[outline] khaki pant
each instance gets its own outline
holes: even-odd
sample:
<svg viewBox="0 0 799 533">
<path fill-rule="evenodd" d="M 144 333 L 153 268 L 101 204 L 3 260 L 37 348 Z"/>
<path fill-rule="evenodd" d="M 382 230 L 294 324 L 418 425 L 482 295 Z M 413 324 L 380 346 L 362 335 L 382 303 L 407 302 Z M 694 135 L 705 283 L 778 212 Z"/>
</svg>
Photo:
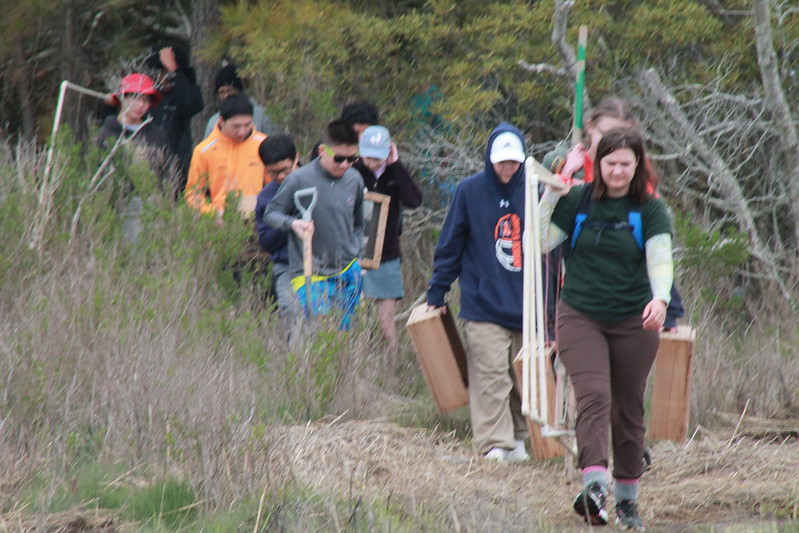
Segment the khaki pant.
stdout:
<svg viewBox="0 0 799 533">
<path fill-rule="evenodd" d="M 467 348 L 470 412 L 474 440 L 478 453 L 485 454 L 494 447 L 513 449 L 516 445 L 516 440 L 524 440 L 528 433 L 526 422 L 521 412 L 521 400 L 511 363 L 522 346 L 522 332 L 510 330 L 496 324 L 484 322 L 466 321 L 464 326 Z"/>
</svg>

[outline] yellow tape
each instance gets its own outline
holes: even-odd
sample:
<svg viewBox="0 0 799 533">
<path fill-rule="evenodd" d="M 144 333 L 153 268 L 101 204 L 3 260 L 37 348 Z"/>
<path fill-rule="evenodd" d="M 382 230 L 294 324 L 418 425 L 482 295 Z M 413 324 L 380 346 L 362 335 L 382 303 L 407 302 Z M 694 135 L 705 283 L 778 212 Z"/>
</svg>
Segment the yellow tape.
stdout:
<svg viewBox="0 0 799 533">
<path fill-rule="evenodd" d="M 358 259 L 353 259 L 345 268 L 338 272 L 334 274 L 328 275 L 312 275 L 311 279 L 311 283 L 322 281 L 338 276 L 339 276 L 349 270 Z M 293 291 L 296 292 L 305 284 L 305 276 L 301 275 L 291 279 L 291 286 Z"/>
</svg>

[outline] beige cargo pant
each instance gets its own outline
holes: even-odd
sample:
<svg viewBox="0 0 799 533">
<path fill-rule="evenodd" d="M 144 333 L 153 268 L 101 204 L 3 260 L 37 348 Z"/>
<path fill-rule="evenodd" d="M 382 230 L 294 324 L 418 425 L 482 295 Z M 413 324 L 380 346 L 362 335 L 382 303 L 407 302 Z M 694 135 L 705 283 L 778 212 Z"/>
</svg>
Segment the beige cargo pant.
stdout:
<svg viewBox="0 0 799 533">
<path fill-rule="evenodd" d="M 487 322 L 465 321 L 464 328 L 467 347 L 467 362 L 469 386 L 469 404 L 473 437 L 477 451 L 483 455 L 495 447 L 513 449 L 516 445 L 516 441 L 525 439 L 528 433 L 527 424 L 521 412 L 521 400 L 511 363 L 522 346 L 522 332 L 507 329 L 501 326 Z"/>
</svg>

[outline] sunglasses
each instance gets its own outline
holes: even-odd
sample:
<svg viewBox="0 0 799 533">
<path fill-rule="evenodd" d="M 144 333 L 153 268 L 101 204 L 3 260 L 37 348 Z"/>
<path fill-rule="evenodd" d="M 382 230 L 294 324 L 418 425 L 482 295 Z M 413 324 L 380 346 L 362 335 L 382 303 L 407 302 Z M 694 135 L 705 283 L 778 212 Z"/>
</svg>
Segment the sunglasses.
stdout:
<svg viewBox="0 0 799 533">
<path fill-rule="evenodd" d="M 323 144 L 322 147 L 327 154 L 333 158 L 333 160 L 336 164 L 340 164 L 346 161 L 350 164 L 354 163 L 360 158 L 359 153 L 351 156 L 345 156 L 336 154 L 329 146 Z"/>
</svg>

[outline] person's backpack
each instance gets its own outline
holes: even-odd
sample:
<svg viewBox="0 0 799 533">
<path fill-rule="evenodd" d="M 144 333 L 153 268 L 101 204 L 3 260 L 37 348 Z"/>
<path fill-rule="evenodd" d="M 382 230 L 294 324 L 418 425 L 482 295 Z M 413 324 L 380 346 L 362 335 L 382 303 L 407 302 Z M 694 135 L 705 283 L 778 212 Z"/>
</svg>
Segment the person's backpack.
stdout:
<svg viewBox="0 0 799 533">
<path fill-rule="evenodd" d="M 573 251 L 584 224 L 586 224 L 592 227 L 599 227 L 599 232 L 597 235 L 597 241 L 604 230 L 630 230 L 639 250 L 643 251 L 644 247 L 643 234 L 643 228 L 640 205 L 635 202 L 631 202 L 628 209 L 628 220 L 625 222 L 602 222 L 596 221 L 586 222 L 592 202 L 593 185 L 588 184 L 584 187 L 575 218 L 575 222 L 571 240 L 571 247 Z"/>
</svg>

